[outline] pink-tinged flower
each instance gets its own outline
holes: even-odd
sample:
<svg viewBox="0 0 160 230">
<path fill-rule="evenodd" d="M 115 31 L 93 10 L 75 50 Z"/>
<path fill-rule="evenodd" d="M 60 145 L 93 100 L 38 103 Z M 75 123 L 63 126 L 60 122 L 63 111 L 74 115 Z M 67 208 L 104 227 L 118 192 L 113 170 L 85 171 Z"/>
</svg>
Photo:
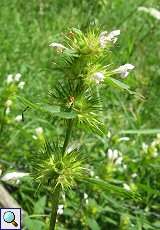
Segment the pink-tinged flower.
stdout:
<svg viewBox="0 0 160 230">
<path fill-rule="evenodd" d="M 62 53 L 65 49 L 68 49 L 66 47 L 59 43 L 54 43 L 54 42 L 49 45 L 49 46 L 55 49 L 58 53 Z"/>
<path fill-rule="evenodd" d="M 114 70 L 113 72 L 116 73 L 120 74 L 122 78 L 126 78 L 128 76 L 129 72 L 135 68 L 135 66 L 131 64 L 125 64 L 121 66 Z"/>
<path fill-rule="evenodd" d="M 96 84 L 100 84 L 99 83 L 104 81 L 104 74 L 101 72 L 97 72 L 92 75 L 92 80 L 96 82 Z"/>
<path fill-rule="evenodd" d="M 109 33 L 106 31 L 102 32 L 99 37 L 100 46 L 103 48 L 105 48 L 108 42 L 114 43 L 113 44 L 117 42 L 118 38 L 117 38 L 120 34 L 120 30 L 115 30 Z"/>
</svg>

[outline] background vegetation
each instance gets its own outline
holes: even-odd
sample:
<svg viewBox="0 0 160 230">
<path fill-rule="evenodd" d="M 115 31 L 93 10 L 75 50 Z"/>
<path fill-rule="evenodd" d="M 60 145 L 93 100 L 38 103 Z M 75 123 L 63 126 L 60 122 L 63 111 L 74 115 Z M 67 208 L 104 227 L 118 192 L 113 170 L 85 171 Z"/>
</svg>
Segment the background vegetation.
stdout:
<svg viewBox="0 0 160 230">
<path fill-rule="evenodd" d="M 83 132 L 77 133 L 72 137 L 73 145 L 79 144 L 83 146 L 82 150 L 89 156 L 93 163 L 91 173 L 101 178 L 123 183 L 124 187 L 140 192 L 142 199 L 137 201 L 132 201 L 126 198 L 117 197 L 110 193 L 102 192 L 94 186 L 79 185 L 76 189 L 61 197 L 61 204 L 65 204 L 63 214 L 59 215 L 57 229 L 90 229 L 95 230 L 102 229 L 117 230 L 160 229 L 160 211 L 159 196 L 160 184 L 158 180 L 160 173 L 160 138 L 158 134 L 160 125 L 159 119 L 160 115 L 160 92 L 159 88 L 160 82 L 160 73 L 159 66 L 160 56 L 159 49 L 160 43 L 159 38 L 160 34 L 159 25 L 160 21 L 144 12 L 137 10 L 139 6 L 154 7 L 160 10 L 160 4 L 158 0 L 114 0 L 110 1 L 104 0 L 60 0 L 32 0 L 28 1 L 18 0 L 0 0 L 0 7 L 0 96 L 1 123 L 2 127 L 0 137 L 0 167 L 2 171 L 2 177 L 6 172 L 15 171 L 29 172 L 30 168 L 30 154 L 36 154 L 43 141 L 43 136 L 55 139 L 58 133 L 62 138 L 64 134 L 62 127 L 57 125 L 57 120 L 52 118 L 52 126 L 48 118 L 32 111 L 26 111 L 24 122 L 15 121 L 16 116 L 22 113 L 24 106 L 14 96 L 10 96 L 14 90 L 17 95 L 23 96 L 33 101 L 45 101 L 49 90 L 54 86 L 56 73 L 53 68 L 54 54 L 48 46 L 53 40 L 61 41 L 60 35 L 65 33 L 72 27 L 81 28 L 84 32 L 89 26 L 97 26 L 109 31 L 116 29 L 121 29 L 121 36 L 113 52 L 113 62 L 119 65 L 125 63 L 132 63 L 137 67 L 125 82 L 134 90 L 144 96 L 143 100 L 120 90 L 116 90 L 110 86 L 105 92 L 105 97 L 103 101 L 105 107 L 104 118 L 106 126 L 106 136 L 100 137 Z M 3 182 L 7 188 L 27 213 L 24 229 L 34 230 L 47 229 L 48 220 L 47 216 L 50 212 L 50 203 L 45 189 L 35 194 L 37 186 L 27 176 L 18 184 L 11 184 L 7 182 Z M 6 82 L 7 75 L 21 73 L 25 85 L 23 89 L 9 89 Z M 116 164 L 108 158 L 108 150 L 112 152 L 116 150 L 123 159 L 121 164 Z M 10 112 L 4 119 L 3 115 L 4 105 L 8 97 L 14 101 Z M 44 132 L 37 136 L 35 129 L 42 126 Z M 75 142 L 77 136 L 80 142 Z"/>
</svg>

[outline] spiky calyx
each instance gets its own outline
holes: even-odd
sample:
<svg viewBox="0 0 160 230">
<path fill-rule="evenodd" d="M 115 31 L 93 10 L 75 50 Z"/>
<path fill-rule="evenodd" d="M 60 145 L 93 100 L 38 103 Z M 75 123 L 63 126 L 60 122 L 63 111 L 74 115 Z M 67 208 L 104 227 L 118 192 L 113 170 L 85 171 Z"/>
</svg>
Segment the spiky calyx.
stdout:
<svg viewBox="0 0 160 230">
<path fill-rule="evenodd" d="M 53 192 L 56 186 L 60 186 L 62 190 L 65 190 L 70 188 L 76 184 L 76 181 L 81 180 L 83 179 L 85 174 L 84 161 L 80 156 L 77 150 L 74 150 L 70 152 L 63 152 L 63 148 L 58 145 L 58 144 L 46 142 L 44 146 L 40 152 L 37 155 L 33 157 L 32 162 L 32 169 L 33 167 L 32 175 L 37 182 L 41 185 L 44 184 L 50 185 L 52 189 Z"/>
</svg>

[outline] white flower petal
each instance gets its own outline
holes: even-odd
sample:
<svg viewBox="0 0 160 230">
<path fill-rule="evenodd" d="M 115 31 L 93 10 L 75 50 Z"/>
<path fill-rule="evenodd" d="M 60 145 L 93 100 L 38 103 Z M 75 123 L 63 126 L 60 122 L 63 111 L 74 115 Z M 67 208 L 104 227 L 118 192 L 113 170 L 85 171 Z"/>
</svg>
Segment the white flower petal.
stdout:
<svg viewBox="0 0 160 230">
<path fill-rule="evenodd" d="M 142 11 L 148 13 L 149 14 L 158 20 L 160 20 L 160 11 L 154 8 L 150 7 L 149 8 L 145 7 L 140 7 L 139 6 L 138 11 Z"/>
<path fill-rule="evenodd" d="M 37 136 L 39 136 L 43 134 L 43 128 L 41 127 L 37 127 L 35 130 Z"/>
<path fill-rule="evenodd" d="M 131 189 L 129 185 L 124 183 L 123 186 L 125 190 L 130 191 Z"/>
<path fill-rule="evenodd" d="M 109 33 L 106 31 L 102 32 L 99 37 L 100 46 L 103 48 L 105 48 L 108 42 L 117 43 L 115 42 L 119 39 L 116 37 L 120 35 L 120 30 L 115 30 Z"/>
<path fill-rule="evenodd" d="M 97 72 L 92 75 L 92 79 L 97 83 L 95 84 L 99 84 L 99 83 L 104 81 L 104 74 L 101 72 Z"/>
<path fill-rule="evenodd" d="M 88 198 L 88 194 L 86 193 L 84 193 L 84 199 L 87 199 Z"/>
<path fill-rule="evenodd" d="M 13 82 L 13 75 L 11 74 L 10 73 L 7 77 L 7 81 L 6 79 L 7 84 L 9 84 Z"/>
<path fill-rule="evenodd" d="M 28 176 L 29 174 L 30 173 L 16 172 L 11 172 L 6 174 L 0 179 L 3 181 L 17 180 L 25 176 Z"/>
<path fill-rule="evenodd" d="M 14 80 L 18 82 L 20 79 L 22 75 L 19 73 L 17 73 L 14 78 Z"/>
<path fill-rule="evenodd" d="M 18 84 L 18 88 L 23 89 L 25 84 L 25 83 L 26 82 L 22 81 Z"/>
<path fill-rule="evenodd" d="M 7 100 L 5 104 L 6 107 L 11 107 L 13 103 L 12 100 Z"/>
<path fill-rule="evenodd" d="M 135 68 L 135 66 L 131 64 L 125 64 L 119 67 L 112 72 L 117 73 L 118 73 L 124 78 L 126 78 L 128 76 L 129 72 Z"/>
<path fill-rule="evenodd" d="M 55 49 L 56 51 L 61 53 L 62 52 L 66 49 L 68 49 L 63 45 L 62 44 L 53 42 L 53 44 L 52 42 L 49 46 Z"/>
<path fill-rule="evenodd" d="M 58 205 L 58 207 L 57 214 L 62 215 L 64 211 L 64 205 Z"/>
<path fill-rule="evenodd" d="M 6 114 L 9 114 L 11 110 L 10 111 L 10 107 L 7 107 L 6 110 Z"/>
<path fill-rule="evenodd" d="M 21 122 L 22 120 L 22 115 L 17 115 L 15 118 L 16 123 L 17 122 Z"/>
</svg>

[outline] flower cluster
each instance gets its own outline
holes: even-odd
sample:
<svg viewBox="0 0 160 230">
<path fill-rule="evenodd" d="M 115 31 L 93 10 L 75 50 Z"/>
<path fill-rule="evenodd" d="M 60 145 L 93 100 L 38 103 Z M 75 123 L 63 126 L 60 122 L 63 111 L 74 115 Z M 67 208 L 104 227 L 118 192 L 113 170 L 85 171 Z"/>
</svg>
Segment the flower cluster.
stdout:
<svg viewBox="0 0 160 230">
<path fill-rule="evenodd" d="M 156 138 L 152 141 L 150 145 L 149 145 L 145 143 L 142 144 L 142 153 L 144 157 L 149 159 L 152 158 L 158 158 L 156 157 L 160 156 L 159 152 L 160 150 L 160 134 L 157 134 Z"/>
<path fill-rule="evenodd" d="M 87 82 L 98 84 L 103 83 L 105 83 L 105 79 L 107 80 L 109 76 L 113 75 L 118 74 L 123 78 L 127 77 L 130 71 L 134 69 L 134 65 L 128 63 L 116 68 L 112 70 L 109 70 L 108 67 L 110 65 L 102 66 L 99 62 L 99 58 L 103 59 L 108 51 L 108 49 L 111 45 L 116 43 L 120 34 L 120 30 L 115 30 L 111 32 L 104 31 L 97 35 L 92 31 L 85 35 L 80 31 L 76 32 L 78 31 L 73 30 L 72 33 L 72 38 L 68 38 L 67 42 L 65 43 L 69 46 L 67 47 L 60 43 L 56 43 L 54 42 L 50 44 L 50 48 L 51 46 L 57 53 L 61 53 L 61 54 L 65 53 L 65 59 L 67 55 L 70 59 L 69 58 L 69 63 L 70 63 L 76 59 L 77 61 L 76 65 L 78 65 L 78 57 L 81 62 L 81 56 L 79 55 L 85 55 L 84 59 L 86 59 L 83 68 L 84 66 L 84 72 L 81 72 L 79 76 L 76 77 L 81 78 L 82 78 Z M 90 54 L 92 58 L 96 64 L 92 64 Z M 75 71 L 74 69 L 74 74 L 73 78 L 75 78 Z M 68 59 L 64 62 L 67 63 Z M 70 71 L 70 76 L 72 76 L 71 72 Z"/>
<path fill-rule="evenodd" d="M 13 84 L 17 84 L 18 83 L 17 87 L 20 89 L 23 89 L 25 84 L 25 82 L 24 81 L 20 81 L 20 80 L 22 76 L 20 73 L 18 73 L 14 75 L 13 74 L 9 74 L 7 77 L 6 81 L 7 85 Z"/>
<path fill-rule="evenodd" d="M 118 37 L 120 34 L 120 30 L 117 30 L 113 31 L 109 33 L 106 31 L 105 31 L 101 33 L 100 34 L 99 39 L 100 45 L 103 49 L 104 48 L 106 47 L 108 43 L 112 43 L 115 44 L 117 42 L 118 38 Z"/>
</svg>

